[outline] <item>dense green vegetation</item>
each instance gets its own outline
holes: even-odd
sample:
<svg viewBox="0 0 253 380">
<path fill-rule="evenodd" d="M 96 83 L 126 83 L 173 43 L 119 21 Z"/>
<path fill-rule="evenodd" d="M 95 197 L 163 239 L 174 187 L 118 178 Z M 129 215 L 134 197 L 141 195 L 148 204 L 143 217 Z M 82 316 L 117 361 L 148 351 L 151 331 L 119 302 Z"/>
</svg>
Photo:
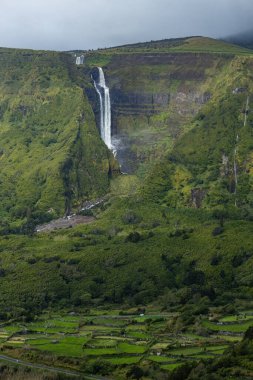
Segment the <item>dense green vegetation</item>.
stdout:
<svg viewBox="0 0 253 380">
<path fill-rule="evenodd" d="M 205 207 L 228 217 L 237 218 L 252 218 L 252 202 L 251 198 L 252 186 L 252 114 L 250 110 L 252 99 L 252 80 L 251 76 L 252 60 L 236 57 L 217 79 L 212 98 L 195 117 L 187 133 L 177 140 L 173 148 L 164 160 L 156 165 L 147 180 L 146 192 L 153 198 L 154 194 L 160 202 L 162 197 L 169 207 L 186 206 Z M 235 92 L 240 86 L 241 92 Z"/>
<path fill-rule="evenodd" d="M 5 236 L 0 239 L 1 255 L 1 310 L 3 318 L 16 316 L 29 315 L 36 310 L 42 310 L 46 307 L 82 307 L 107 303 L 128 304 L 133 305 L 146 304 L 161 295 L 159 302 L 162 307 L 169 308 L 194 303 L 198 299 L 195 313 L 209 307 L 213 302 L 224 306 L 230 302 L 237 304 L 250 304 L 251 296 L 253 248 L 251 236 L 251 222 L 234 220 L 226 221 L 222 231 L 214 234 L 219 223 L 209 212 L 202 210 L 175 210 L 138 199 L 134 196 L 132 201 L 128 198 L 119 199 L 115 198 L 104 204 L 97 212 L 97 221 L 91 224 L 45 234 L 38 234 L 33 237 L 19 236 Z"/>
<path fill-rule="evenodd" d="M 1 203 L 0 210 L 2 231 L 17 230 L 20 225 L 21 221 L 46 221 L 53 217 L 69 212 L 71 208 L 78 206 L 85 200 L 105 193 L 109 185 L 109 174 L 113 166 L 113 159 L 100 139 L 95 124 L 93 112 L 81 87 L 82 83 L 77 85 L 75 69 L 71 56 L 57 53 L 25 51 L 0 49 L 0 129 L 1 139 L 0 158 Z"/>
<path fill-rule="evenodd" d="M 253 244 L 252 237 L 253 199 L 252 113 L 253 85 L 251 52 L 222 42 L 195 37 L 188 39 L 155 42 L 86 53 L 85 66 L 76 67 L 72 54 L 7 50 L 0 50 L 0 142 L 1 220 L 0 251 L 0 316 L 2 323 L 0 338 L 4 353 L 14 357 L 101 375 L 115 374 L 116 378 L 171 379 L 193 379 L 217 371 L 217 377 L 227 373 L 228 362 L 250 378 L 249 349 L 251 342 L 247 332 L 244 340 L 233 348 L 226 349 L 241 340 L 243 335 L 252 325 Z M 113 129 L 124 148 L 118 151 L 118 158 L 129 173 L 113 177 L 119 165 L 101 140 L 95 122 L 98 112 L 98 101 L 90 75 L 97 64 L 103 66 L 111 92 Z M 97 206 L 83 212 L 95 217 L 87 224 L 50 232 L 34 233 L 34 225 L 80 208 L 84 200 L 101 198 Z M 145 307 L 156 311 L 146 315 Z M 244 347 L 247 361 L 242 359 Z"/>
</svg>

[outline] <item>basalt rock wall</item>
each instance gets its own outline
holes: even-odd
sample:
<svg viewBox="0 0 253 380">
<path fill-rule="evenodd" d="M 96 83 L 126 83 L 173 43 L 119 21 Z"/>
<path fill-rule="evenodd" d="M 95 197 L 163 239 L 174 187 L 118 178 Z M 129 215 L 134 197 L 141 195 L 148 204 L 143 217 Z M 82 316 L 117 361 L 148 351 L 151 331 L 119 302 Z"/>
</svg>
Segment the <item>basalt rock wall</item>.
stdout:
<svg viewBox="0 0 253 380">
<path fill-rule="evenodd" d="M 129 172 L 135 172 L 141 167 L 147 166 L 156 158 L 160 158 L 163 153 L 172 147 L 177 138 L 181 136 L 194 116 L 198 113 L 202 106 L 212 98 L 212 78 L 227 65 L 231 58 L 214 54 L 182 53 L 164 54 L 120 54 L 113 56 L 110 62 L 103 68 L 105 73 L 106 81 L 110 89 L 112 112 L 112 132 L 120 161 L 124 171 Z M 93 96 L 93 108 L 98 115 L 98 108 Z"/>
</svg>

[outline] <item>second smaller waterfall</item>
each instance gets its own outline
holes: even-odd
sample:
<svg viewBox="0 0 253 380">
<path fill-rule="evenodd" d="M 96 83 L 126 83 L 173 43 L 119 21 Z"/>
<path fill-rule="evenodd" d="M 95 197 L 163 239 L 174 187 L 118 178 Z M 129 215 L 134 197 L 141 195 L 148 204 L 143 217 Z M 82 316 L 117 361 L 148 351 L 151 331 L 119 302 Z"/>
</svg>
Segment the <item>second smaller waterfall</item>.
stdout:
<svg viewBox="0 0 253 380">
<path fill-rule="evenodd" d="M 101 67 L 98 67 L 99 73 L 98 81 L 96 82 L 94 79 L 94 85 L 97 92 L 99 96 L 100 106 L 100 131 L 101 137 L 109 149 L 113 149 L 111 138 L 111 110 L 110 95 L 109 88 L 106 86 L 104 73 Z"/>
<path fill-rule="evenodd" d="M 82 55 L 80 56 L 76 56 L 76 65 L 80 65 L 84 64 L 84 56 Z"/>
</svg>

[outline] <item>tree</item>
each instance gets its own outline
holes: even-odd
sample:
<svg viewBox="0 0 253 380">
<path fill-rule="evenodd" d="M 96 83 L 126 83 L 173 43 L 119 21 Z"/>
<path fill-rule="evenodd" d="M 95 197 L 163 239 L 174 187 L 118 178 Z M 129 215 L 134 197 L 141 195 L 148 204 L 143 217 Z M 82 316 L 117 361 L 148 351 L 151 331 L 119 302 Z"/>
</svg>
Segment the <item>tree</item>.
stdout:
<svg viewBox="0 0 253 380">
<path fill-rule="evenodd" d="M 213 211 L 213 217 L 219 220 L 220 226 L 222 227 L 224 226 L 224 222 L 225 218 L 229 217 L 228 216 L 228 212 L 226 208 L 222 205 L 218 207 L 216 207 Z"/>
<path fill-rule="evenodd" d="M 137 379 L 137 380 L 141 379 L 144 375 L 144 371 L 140 367 L 135 365 L 135 366 L 132 367 L 127 373 L 127 378 Z"/>
</svg>

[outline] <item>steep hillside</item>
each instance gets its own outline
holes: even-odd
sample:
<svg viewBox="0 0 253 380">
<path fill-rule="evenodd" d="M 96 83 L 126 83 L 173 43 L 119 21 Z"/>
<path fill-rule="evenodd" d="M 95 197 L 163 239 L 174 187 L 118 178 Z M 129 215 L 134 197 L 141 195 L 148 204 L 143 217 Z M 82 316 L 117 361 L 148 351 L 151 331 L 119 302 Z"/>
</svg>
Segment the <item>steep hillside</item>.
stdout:
<svg viewBox="0 0 253 380">
<path fill-rule="evenodd" d="M 65 308 L 76 308 L 80 311 L 84 307 L 107 305 L 146 305 L 156 299 L 159 305 L 170 310 L 181 309 L 186 304 L 196 307 L 196 312 L 203 302 L 208 308 L 213 304 L 219 306 L 224 306 L 231 303 L 236 307 L 252 307 L 252 279 L 253 258 L 252 221 L 227 220 L 222 230 L 218 221 L 210 213 L 199 210 L 175 210 L 150 202 L 145 202 L 135 195 L 128 199 L 113 199 L 96 212 L 97 220 L 93 224 L 80 226 L 68 230 L 49 233 L 37 234 L 33 237 L 19 236 L 5 236 L 0 239 L 1 260 L 0 275 L 1 309 L 2 317 L 26 315 L 33 314 L 50 306 L 54 309 Z"/>
<path fill-rule="evenodd" d="M 207 38 L 194 37 L 187 39 L 169 40 L 133 45 L 86 54 L 86 67 L 103 66 L 108 84 L 110 88 L 112 105 L 112 116 L 114 143 L 118 152 L 118 158 L 122 165 L 122 171 L 129 173 L 137 173 L 143 175 L 154 161 L 163 157 L 166 152 L 170 151 L 177 139 L 190 128 L 192 119 L 204 105 L 216 96 L 217 84 L 229 69 L 231 62 L 236 54 L 244 56 L 252 53 L 245 49 Z M 96 97 L 89 88 L 88 94 L 96 114 L 98 110 L 96 104 Z"/>
<path fill-rule="evenodd" d="M 189 370 L 185 372 L 185 376 L 180 377 L 183 380 L 194 380 L 206 378 L 204 379 L 208 380 L 215 379 L 219 380 L 224 378 L 232 380 L 237 379 L 252 379 L 253 373 L 252 359 L 253 339 L 253 329 L 251 326 L 246 332 L 243 339 L 239 344 L 235 345 L 226 351 L 223 357 L 212 361 L 206 365 L 201 364 L 197 366 L 191 371 L 189 375 L 186 374 Z M 174 376 L 171 376 L 171 380 L 177 379 L 175 372 Z"/>
<path fill-rule="evenodd" d="M 252 58 L 235 57 L 229 64 L 216 78 L 212 99 L 205 105 L 194 119 L 189 127 L 189 131 L 177 141 L 171 152 L 162 163 L 157 164 L 152 174 L 148 177 L 146 189 L 150 196 L 157 196 L 161 201 L 161 195 L 169 206 L 206 207 L 210 209 L 217 208 L 225 213 L 241 213 L 245 216 L 252 218 L 252 143 L 253 139 L 252 124 L 252 92 L 253 88 L 252 75 Z M 165 174 L 167 169 L 167 180 L 160 178 L 156 167 L 162 167 Z"/>
<path fill-rule="evenodd" d="M 122 49 L 88 54 L 84 65 L 76 68 L 72 55 L 37 52 L 2 51 L 1 75 L 9 75 L 2 83 L 2 144 L 1 169 L 2 187 L 2 232 L 11 232 L 4 218 L 45 219 L 66 211 L 89 197 L 99 196 L 108 190 L 108 178 L 117 164 L 100 139 L 92 110 L 81 88 L 85 88 L 95 113 L 99 110 L 97 97 L 90 74 L 95 75 L 95 63 L 103 61 L 107 81 L 111 90 L 113 121 L 113 136 L 119 141 L 118 156 L 124 167 L 136 175 L 121 176 L 112 181 L 111 192 L 106 204 L 99 205 L 93 214 L 98 219 L 89 227 L 81 226 L 72 232 L 62 232 L 30 238 L 5 237 L 1 240 L 3 277 L 0 282 L 3 293 L 2 302 L 12 315 L 16 310 L 39 309 L 52 301 L 59 305 L 115 303 L 146 303 L 163 294 L 166 288 L 180 293 L 181 289 L 190 287 L 188 302 L 197 294 L 201 297 L 209 296 L 221 305 L 235 296 L 228 292 L 233 286 L 239 300 L 250 295 L 252 258 L 252 244 L 250 237 L 252 210 L 252 116 L 250 111 L 253 87 L 252 76 L 252 58 L 238 48 L 211 40 L 192 38 L 180 44 L 182 50 L 175 53 L 122 53 Z M 30 287 L 39 273 L 43 273 L 37 287 Z M 12 269 L 12 263 L 25 257 L 22 265 Z M 184 52 L 185 46 L 196 47 L 197 53 Z M 224 54 L 215 53 L 224 47 Z"/>
<path fill-rule="evenodd" d="M 74 53 L 64 54 L 2 50 L 1 81 L 1 157 L 0 161 L 2 232 L 0 239 L 0 318 L 5 322 L 2 347 L 8 355 L 105 375 L 117 374 L 115 378 L 180 379 L 206 377 L 213 369 L 219 376 L 236 373 L 227 368 L 233 355 L 231 349 L 224 358 L 217 359 L 233 340 L 239 341 L 243 332 L 252 324 L 253 245 L 252 236 L 253 136 L 252 132 L 253 64 L 252 52 L 216 40 L 195 38 L 155 42 L 85 53 L 85 63 L 76 67 Z M 14 234 L 13 226 L 5 226 L 9 218 L 17 224 L 22 220 L 46 219 L 78 206 L 86 199 L 106 193 L 106 197 L 88 212 L 93 218 L 91 224 L 44 233 Z M 119 160 L 127 174 L 109 178 L 118 167 L 116 161 L 101 140 L 95 122 L 99 125 L 99 101 L 93 82 L 98 66 L 103 66 L 112 101 L 113 136 Z M 240 367 L 245 347 L 246 371 L 237 372 L 251 376 L 250 353 L 252 337 L 247 336 L 235 349 L 236 363 Z M 106 309 L 117 309 L 117 319 L 103 314 L 98 322 L 95 317 Z M 126 310 L 142 315 L 122 323 L 121 316 Z M 143 315 L 145 310 L 157 310 L 156 321 Z M 183 364 L 187 364 L 171 374 L 171 370 Z M 232 322 L 227 329 L 225 316 Z M 206 364 L 208 357 L 215 360 Z"/>
<path fill-rule="evenodd" d="M 92 110 L 81 87 L 82 82 L 75 81 L 75 67 L 70 56 L 58 53 L 0 49 L 0 158 L 1 204 L 0 208 L 1 224 L 5 228 L 9 220 L 22 220 L 26 218 L 41 221 L 69 212 L 72 206 L 76 206 L 86 199 L 98 196 L 105 193 L 109 184 L 109 176 L 114 164 L 114 159 L 101 140 L 95 122 Z"/>
</svg>

